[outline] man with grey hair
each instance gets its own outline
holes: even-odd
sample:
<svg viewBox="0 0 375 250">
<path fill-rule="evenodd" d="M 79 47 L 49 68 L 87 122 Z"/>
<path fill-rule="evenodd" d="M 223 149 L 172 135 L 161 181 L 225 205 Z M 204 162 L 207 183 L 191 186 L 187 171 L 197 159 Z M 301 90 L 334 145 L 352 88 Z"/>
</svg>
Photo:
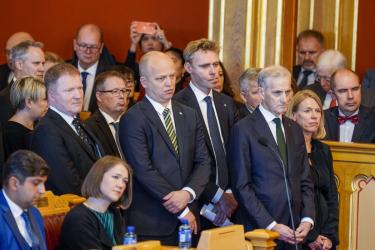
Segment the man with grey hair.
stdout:
<svg viewBox="0 0 375 250">
<path fill-rule="evenodd" d="M 333 73 L 339 69 L 346 67 L 347 61 L 344 55 L 340 51 L 336 50 L 325 50 L 319 57 L 317 62 L 316 71 L 316 79 L 315 83 L 306 87 L 306 89 L 309 89 L 315 92 L 319 97 L 323 105 L 323 109 L 331 108 L 337 106 L 336 98 L 331 89 L 331 77 Z"/>
<path fill-rule="evenodd" d="M 254 68 L 247 68 L 241 75 L 239 79 L 240 93 L 241 98 L 244 102 L 244 104 L 239 110 L 239 119 L 241 119 L 247 115 L 252 113 L 255 109 L 261 102 L 261 98 L 258 83 L 258 75 L 260 71 L 260 69 Z"/>
<path fill-rule="evenodd" d="M 314 213 L 314 194 L 304 139 L 300 126 L 283 115 L 287 109 L 288 100 L 292 93 L 290 72 L 285 68 L 280 66 L 270 66 L 261 71 L 258 78 L 262 100 L 261 104 L 256 108 L 252 114 L 247 116 L 234 125 L 230 146 L 230 156 L 229 160 L 231 164 L 232 190 L 240 205 L 239 222 L 244 224 L 246 231 L 258 228 L 273 230 L 280 234 L 279 241 L 276 249 L 295 249 L 292 245 L 301 243 L 313 225 Z"/>
<path fill-rule="evenodd" d="M 16 32 L 9 37 L 6 43 L 5 50 L 5 54 L 7 62 L 8 63 L 2 64 L 0 66 L 0 90 L 1 90 L 7 86 L 13 79 L 14 75 L 12 68 L 11 55 L 11 49 L 20 43 L 28 40 L 33 41 L 35 41 L 34 40 L 30 34 L 26 32 Z"/>
<path fill-rule="evenodd" d="M 10 102 L 10 90 L 12 83 L 21 78 L 25 76 L 33 76 L 38 78 L 43 79 L 45 58 L 44 59 L 43 44 L 41 43 L 28 40 L 20 43 L 11 49 L 11 63 L 14 76 L 10 84 L 6 85 L 8 86 L 0 92 L 0 122 L 3 123 L 7 121 L 14 113 L 14 111 Z"/>
</svg>

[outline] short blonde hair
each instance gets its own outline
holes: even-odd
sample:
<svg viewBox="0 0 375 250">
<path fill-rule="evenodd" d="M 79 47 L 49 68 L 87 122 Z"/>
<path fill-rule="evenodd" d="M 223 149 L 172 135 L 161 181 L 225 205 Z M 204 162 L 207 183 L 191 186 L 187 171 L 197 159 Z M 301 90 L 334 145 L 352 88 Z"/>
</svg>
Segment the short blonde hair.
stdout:
<svg viewBox="0 0 375 250">
<path fill-rule="evenodd" d="M 124 166 L 128 173 L 128 182 L 125 190 L 118 202 L 115 203 L 119 204 L 124 210 L 130 206 L 132 199 L 132 170 L 128 164 L 120 158 L 113 156 L 105 156 L 94 163 L 94 164 L 85 178 L 81 188 L 81 192 L 83 197 L 87 198 L 92 197 L 99 198 L 103 195 L 100 190 L 100 186 L 103 179 L 104 174 L 115 166 L 120 165 Z"/>
<path fill-rule="evenodd" d="M 184 50 L 183 55 L 185 62 L 191 62 L 195 53 L 200 50 L 207 51 L 212 51 L 218 54 L 219 52 L 219 46 L 213 41 L 203 38 L 202 39 L 196 40 L 189 42 Z"/>
<path fill-rule="evenodd" d="M 319 97 L 312 91 L 310 90 L 301 90 L 296 93 L 292 99 L 287 111 L 286 114 L 289 118 L 293 118 L 293 114 L 297 112 L 300 104 L 302 102 L 308 98 L 312 98 L 318 105 L 321 111 L 321 117 L 317 131 L 313 134 L 312 138 L 315 139 L 322 139 L 325 137 L 326 133 L 324 126 L 324 114 L 322 104 Z"/>
<path fill-rule="evenodd" d="M 40 79 L 30 76 L 22 78 L 15 82 L 12 86 L 10 90 L 10 101 L 13 107 L 18 110 L 23 110 L 26 106 L 26 99 L 29 98 L 35 102 L 41 99 L 46 99 L 46 88 L 44 83 Z"/>
</svg>

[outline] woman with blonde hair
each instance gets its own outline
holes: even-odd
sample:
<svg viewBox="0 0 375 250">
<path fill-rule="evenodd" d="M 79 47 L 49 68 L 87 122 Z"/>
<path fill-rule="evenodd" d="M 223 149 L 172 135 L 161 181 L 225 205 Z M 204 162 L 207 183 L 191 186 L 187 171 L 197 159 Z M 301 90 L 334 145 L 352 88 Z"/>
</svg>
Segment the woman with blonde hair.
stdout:
<svg viewBox="0 0 375 250">
<path fill-rule="evenodd" d="M 46 97 L 46 88 L 44 84 L 40 79 L 30 76 L 19 79 L 13 84 L 10 90 L 10 100 L 12 105 L 16 112 L 5 124 L 3 130 L 3 138 L 5 154 L 5 159 L 13 152 L 19 149 L 28 149 L 29 145 L 30 134 L 34 129 L 36 121 L 45 115 L 48 109 L 48 105 Z"/>
<path fill-rule="evenodd" d="M 334 177 L 331 152 L 328 145 L 323 143 L 319 140 L 325 137 L 323 110 L 320 99 L 315 93 L 310 90 L 303 90 L 296 93 L 291 102 L 286 115 L 297 122 L 302 128 L 308 153 L 312 179 L 314 183 L 315 198 L 315 210 L 316 214 L 313 228 L 307 236 L 303 244 L 302 249 L 325 250 L 334 249 L 338 242 L 338 196 L 337 189 Z"/>
<path fill-rule="evenodd" d="M 59 249 L 70 249 L 74 250 L 85 249 L 111 249 L 112 246 L 122 244 L 122 237 L 124 233 L 125 222 L 122 215 L 125 209 L 130 206 L 132 199 L 132 172 L 128 164 L 119 158 L 112 156 L 105 156 L 97 161 L 91 168 L 84 181 L 81 190 L 82 194 L 87 200 L 83 203 L 73 208 L 66 216 L 62 225 Z"/>
</svg>

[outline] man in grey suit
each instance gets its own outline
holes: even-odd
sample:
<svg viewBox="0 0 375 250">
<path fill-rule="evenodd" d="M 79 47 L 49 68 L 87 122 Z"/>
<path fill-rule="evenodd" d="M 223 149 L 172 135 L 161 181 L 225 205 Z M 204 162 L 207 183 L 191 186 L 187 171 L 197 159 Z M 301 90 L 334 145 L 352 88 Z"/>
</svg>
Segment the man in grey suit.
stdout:
<svg viewBox="0 0 375 250">
<path fill-rule="evenodd" d="M 310 172 L 304 138 L 300 126 L 283 115 L 287 108 L 289 98 L 292 94 L 291 83 L 291 76 L 288 70 L 280 66 L 271 66 L 261 71 L 258 79 L 262 98 L 262 102 L 259 107 L 255 109 L 253 113 L 240 120 L 234 127 L 230 145 L 230 156 L 232 183 L 233 192 L 240 205 L 240 220 L 247 230 L 263 228 L 275 231 L 280 234 L 277 249 L 294 249 L 293 244 L 301 243 L 313 225 L 314 213 L 314 201 L 313 184 L 310 178 Z"/>
</svg>

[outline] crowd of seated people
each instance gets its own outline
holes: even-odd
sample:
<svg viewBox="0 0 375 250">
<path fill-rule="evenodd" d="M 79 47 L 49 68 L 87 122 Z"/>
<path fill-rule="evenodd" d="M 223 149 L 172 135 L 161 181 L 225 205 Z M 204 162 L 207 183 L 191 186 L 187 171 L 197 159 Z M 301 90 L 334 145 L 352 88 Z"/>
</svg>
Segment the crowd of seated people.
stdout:
<svg viewBox="0 0 375 250">
<path fill-rule="evenodd" d="M 246 230 L 264 228 L 280 233 L 277 249 L 293 249 L 296 243 L 304 249 L 334 249 L 338 244 L 338 195 L 333 173 L 332 158 L 329 146 L 320 140 L 375 143 L 375 111 L 361 104 L 361 85 L 358 75 L 346 67 L 346 58 L 337 50 L 325 50 L 324 36 L 318 31 L 307 30 L 300 33 L 297 39 L 298 62 L 292 73 L 282 66 L 269 66 L 263 69 L 246 68 L 237 81 L 230 81 L 223 62 L 219 61 L 219 47 L 215 42 L 205 39 L 190 41 L 183 50 L 174 47 L 158 24 L 153 22 L 154 34 L 142 33 L 134 21 L 130 27 L 131 44 L 125 63 L 118 63 L 105 46 L 103 31 L 96 24 L 85 24 L 79 27 L 73 41 L 73 59 L 65 63 L 56 53 L 43 51 L 43 45 L 24 32 L 18 32 L 11 36 L 7 44 L 7 64 L 0 65 L 0 110 L 1 126 L 0 161 L 3 174 L 3 188 L 0 198 L 2 212 L 0 221 L 11 220 L 15 222 L 9 232 L 0 234 L 0 248 L 19 249 L 36 245 L 43 249 L 43 228 L 40 216 L 31 204 L 44 192 L 44 186 L 58 195 L 70 193 L 87 197 L 86 202 L 72 209 L 66 217 L 61 232 L 60 249 L 110 248 L 121 243 L 124 225 L 135 225 L 139 240 L 160 240 L 162 244 L 177 245 L 178 227 L 185 218 L 193 230 L 193 245 L 197 245 L 200 231 L 221 226 L 227 221 L 244 225 Z M 34 215 L 39 224 L 29 228 L 27 218 L 21 217 L 22 209 Z M 28 200 L 20 194 L 29 187 L 28 178 L 38 178 Z M 203 207 L 216 214 L 213 219 L 200 213 Z M 238 84 L 240 92 L 237 100 L 231 84 Z M 138 45 L 143 53 L 139 61 L 136 55 Z"/>
</svg>

